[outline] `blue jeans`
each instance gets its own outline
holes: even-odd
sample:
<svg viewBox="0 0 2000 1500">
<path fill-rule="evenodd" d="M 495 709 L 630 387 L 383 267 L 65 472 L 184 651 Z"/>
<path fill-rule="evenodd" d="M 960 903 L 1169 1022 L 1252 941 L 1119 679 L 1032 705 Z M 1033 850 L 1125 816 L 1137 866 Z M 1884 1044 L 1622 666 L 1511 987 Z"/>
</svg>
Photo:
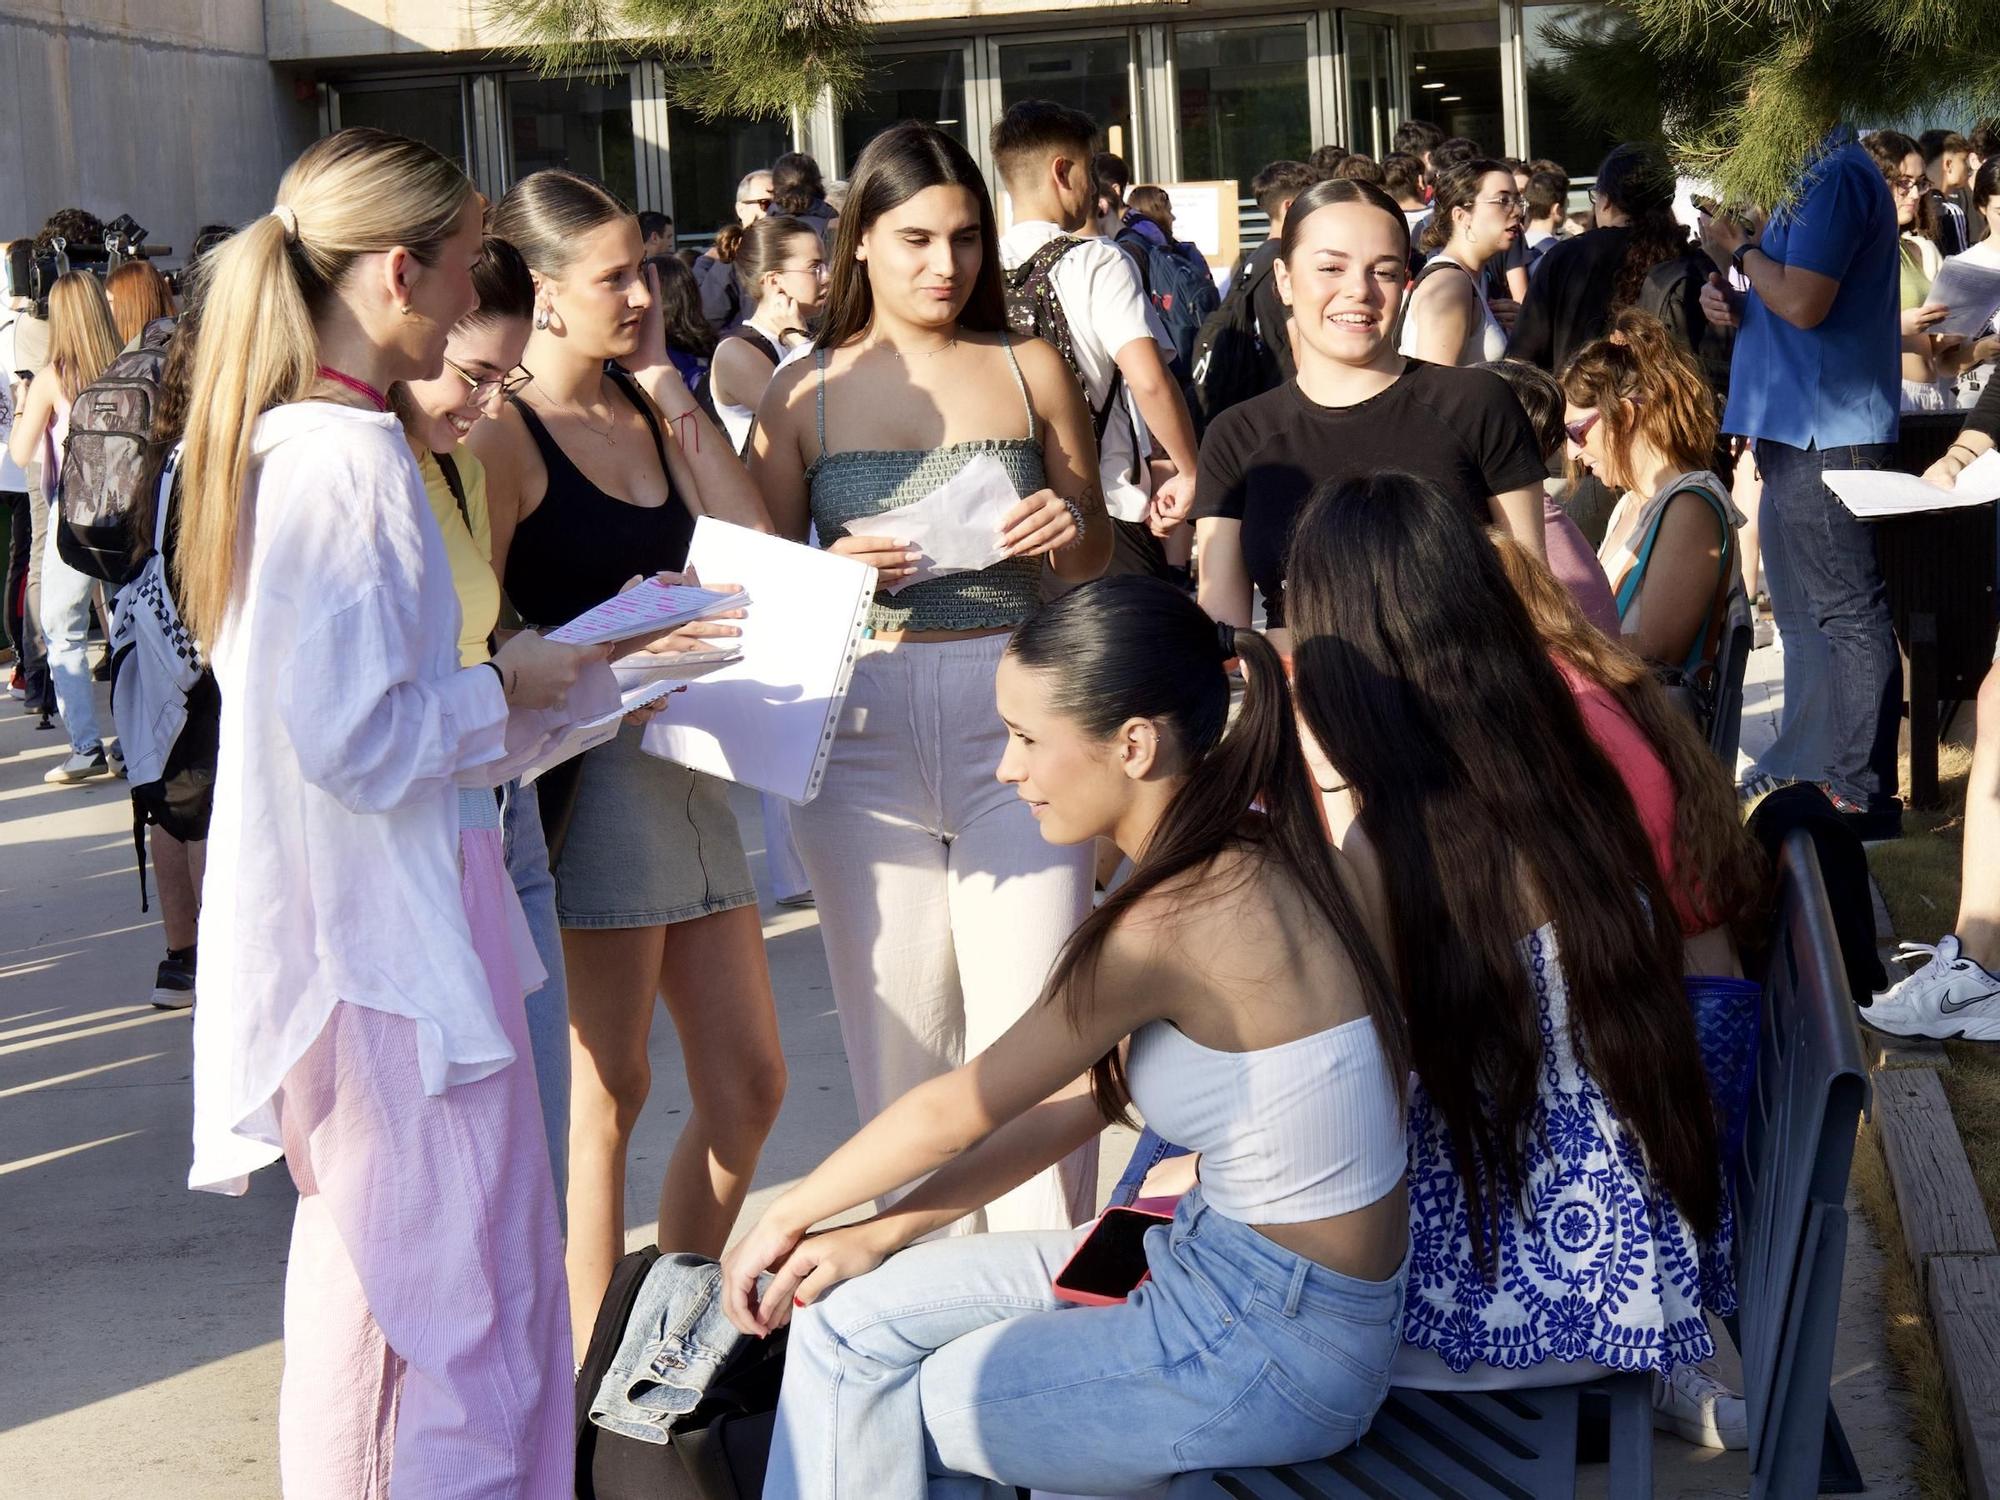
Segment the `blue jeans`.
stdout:
<svg viewBox="0 0 2000 1500">
<path fill-rule="evenodd" d="M 535 785 L 510 784 L 503 820 L 504 848 L 508 871 L 524 910 L 537 952 L 549 978 L 526 999 L 527 1026 L 552 1170 L 559 1223 L 566 1223 L 567 1146 L 571 1066 L 565 966 L 555 905 L 555 890 Z"/>
<path fill-rule="evenodd" d="M 1901 708 L 1900 659 L 1872 533 L 1827 490 L 1821 477 L 1827 469 L 1886 469 L 1894 458 L 1892 444 L 1802 450 L 1759 438 L 1755 451 L 1764 482 L 1761 541 L 1775 616 L 1785 649 L 1781 734 L 1759 766 L 1774 775 L 1829 783 L 1836 792 L 1861 806 L 1889 806 L 1898 786 L 1896 750 Z"/>
<path fill-rule="evenodd" d="M 52 502 L 41 572 L 39 622 L 45 637 L 48 664 L 64 729 L 73 753 L 89 753 L 102 744 L 87 646 L 90 617 L 92 579 L 61 561 L 57 547 L 58 520 Z"/>
<path fill-rule="evenodd" d="M 1082 1308 L 1054 1298 L 1050 1282 L 1088 1229 L 977 1235 L 918 1244 L 794 1314 L 764 1493 L 768 1500 L 916 1500 L 1008 1494 L 1003 1485 L 1085 1493 L 1119 1493 L 1164 1483 L 1176 1474 L 1228 1465 L 1298 1462 L 1345 1448 L 1364 1434 L 1385 1394 L 1400 1335 L 1405 1270 L 1385 1282 L 1362 1282 L 1309 1262 L 1205 1206 L 1198 1188 L 1183 1199 L 1171 1225 L 1150 1230 L 1145 1244 L 1152 1277 L 1123 1304 Z"/>
</svg>

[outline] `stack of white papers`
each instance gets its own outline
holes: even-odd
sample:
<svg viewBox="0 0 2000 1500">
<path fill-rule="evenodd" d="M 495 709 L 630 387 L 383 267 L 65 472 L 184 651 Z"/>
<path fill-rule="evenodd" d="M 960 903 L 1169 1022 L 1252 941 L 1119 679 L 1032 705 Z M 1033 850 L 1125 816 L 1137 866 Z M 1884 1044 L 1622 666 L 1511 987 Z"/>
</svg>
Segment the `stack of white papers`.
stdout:
<svg viewBox="0 0 2000 1500">
<path fill-rule="evenodd" d="M 1000 539 L 1004 516 L 1021 498 L 1001 462 L 989 452 L 972 457 L 953 477 L 916 502 L 856 524 L 865 531 L 907 542 L 921 553 L 914 573 L 886 587 L 890 596 L 929 578 L 988 568 L 1008 555 Z"/>
<path fill-rule="evenodd" d="M 622 692 L 662 682 L 677 683 L 695 680 L 741 658 L 741 648 L 732 643 L 715 647 L 703 647 L 683 652 L 658 654 L 635 652 L 616 659 L 610 665 Z"/>
<path fill-rule="evenodd" d="M 2000 305 L 2000 272 L 1954 258 L 1945 262 L 1926 297 L 1926 305 L 1941 305 L 1950 309 L 1947 316 L 1927 330 L 1931 334 L 1976 337 L 1986 331 Z"/>
<path fill-rule="evenodd" d="M 649 579 L 615 596 L 547 634 L 549 640 L 569 644 L 594 644 L 662 635 L 693 621 L 746 606 L 748 596 Z"/>
<path fill-rule="evenodd" d="M 1947 490 L 1927 483 L 1917 476 L 1891 471 L 1826 471 L 1822 479 L 1857 519 L 1870 520 L 1986 504 L 2000 499 L 2000 450 L 1990 450 L 1960 471 L 1954 488 Z"/>
</svg>

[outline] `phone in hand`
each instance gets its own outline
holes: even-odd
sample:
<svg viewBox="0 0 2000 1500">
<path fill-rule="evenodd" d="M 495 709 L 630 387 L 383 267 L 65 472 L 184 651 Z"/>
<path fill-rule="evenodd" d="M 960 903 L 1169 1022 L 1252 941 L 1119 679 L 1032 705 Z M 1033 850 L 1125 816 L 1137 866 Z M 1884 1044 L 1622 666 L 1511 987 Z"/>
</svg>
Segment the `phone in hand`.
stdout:
<svg viewBox="0 0 2000 1500">
<path fill-rule="evenodd" d="M 1053 1280 L 1053 1291 L 1058 1298 L 1078 1304 L 1098 1306 L 1120 1304 L 1150 1276 L 1144 1243 L 1147 1231 L 1171 1223 L 1171 1216 L 1116 1206 L 1105 1211 Z"/>
</svg>

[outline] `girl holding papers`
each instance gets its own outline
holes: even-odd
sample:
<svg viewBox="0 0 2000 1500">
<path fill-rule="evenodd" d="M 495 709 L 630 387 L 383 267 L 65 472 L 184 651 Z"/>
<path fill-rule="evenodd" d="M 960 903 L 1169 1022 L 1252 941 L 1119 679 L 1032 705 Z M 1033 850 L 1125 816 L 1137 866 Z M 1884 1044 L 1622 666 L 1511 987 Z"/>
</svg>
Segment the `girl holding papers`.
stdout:
<svg viewBox="0 0 2000 1500">
<path fill-rule="evenodd" d="M 604 648 L 565 646 L 523 632 L 483 663 L 461 666 L 452 569 L 388 388 L 441 374 L 448 334 L 476 305 L 473 269 L 482 257 L 480 200 L 460 170 L 428 146 L 359 128 L 318 141 L 285 174 L 275 207 L 210 254 L 182 466 L 177 601 L 187 626 L 209 646 L 223 711 L 201 923 L 201 1004 L 195 1009 L 193 1187 L 242 1193 L 248 1173 L 284 1155 L 300 1194 L 289 1258 L 279 1439 L 283 1492 L 294 1500 L 385 1493 L 392 1466 L 398 1495 L 488 1494 L 550 1500 L 573 1491 L 572 1396 L 557 1221 L 524 1025 L 523 991 L 540 978 L 517 901 L 492 848 L 458 844 L 459 786 L 492 786 L 586 668 L 604 676 Z"/>
<path fill-rule="evenodd" d="M 631 1132 L 650 1089 L 647 1048 L 657 997 L 664 998 L 684 1050 L 694 1103 L 660 1188 L 659 1239 L 668 1250 L 720 1253 L 784 1094 L 786 1078 L 752 877 L 722 783 L 641 751 L 639 728 L 628 726 L 540 782 L 568 970 L 572 1056 L 567 1256 L 573 1324 L 579 1359 L 624 1240 L 625 1157 Z M 470 443 L 487 467 L 494 565 L 523 619 L 557 627 L 614 595 L 632 575 L 681 571 L 697 514 L 768 530 L 764 508 L 726 439 L 696 405 L 668 357 L 652 273 L 643 268 L 637 219 L 595 180 L 550 169 L 518 181 L 493 212 L 492 230 L 519 248 L 535 280 L 533 327 L 522 361 L 533 376 L 496 419 L 476 429 Z"/>
<path fill-rule="evenodd" d="M 839 222 L 818 348 L 777 374 L 758 411 L 749 462 L 780 534 L 802 541 L 815 523 L 823 545 L 876 566 L 883 587 L 912 576 L 918 555 L 895 529 L 895 510 L 924 498 L 980 455 L 999 459 L 1020 499 L 991 517 L 1006 556 L 996 564 L 877 594 L 818 798 L 794 811 L 795 836 L 815 893 L 859 1111 L 866 1121 L 908 1090 L 981 1052 L 1032 1004 L 1064 939 L 1091 907 L 1090 847 L 1045 844 L 1029 807 L 993 777 L 1008 740 L 994 706 L 994 679 L 1011 630 L 1036 609 L 1044 567 L 1073 582 L 1099 575 L 1112 550 L 1088 414 L 1073 376 L 1050 345 L 1009 336 L 993 209 L 981 174 L 963 147 L 933 126 L 904 123 L 875 137 L 861 154 Z M 990 1229 L 1050 1229 L 1078 1222 L 1094 1211 L 1095 1142 L 987 1205 Z"/>
</svg>

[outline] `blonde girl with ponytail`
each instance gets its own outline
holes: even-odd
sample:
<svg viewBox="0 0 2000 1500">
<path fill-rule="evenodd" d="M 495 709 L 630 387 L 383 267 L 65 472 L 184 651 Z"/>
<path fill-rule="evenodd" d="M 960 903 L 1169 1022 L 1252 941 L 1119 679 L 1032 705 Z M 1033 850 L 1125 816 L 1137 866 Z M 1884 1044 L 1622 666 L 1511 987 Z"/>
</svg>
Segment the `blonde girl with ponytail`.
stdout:
<svg viewBox="0 0 2000 1500">
<path fill-rule="evenodd" d="M 288 1500 L 386 1494 L 441 1496 L 567 1497 L 572 1487 L 569 1342 L 559 1233 L 524 1019 L 523 994 L 543 978 L 496 845 L 459 844 L 459 785 L 492 786 L 556 727 L 573 684 L 611 688 L 602 648 L 565 648 L 524 632 L 484 664 L 458 665 L 459 610 L 444 544 L 387 390 L 441 374 L 446 335 L 477 303 L 471 273 L 482 252 L 481 206 L 461 171 L 427 147 L 373 130 L 345 130 L 312 146 L 284 176 L 275 208 L 212 253 L 189 406 L 177 551 L 179 607 L 209 653 L 223 702 L 195 1019 L 193 1188 L 243 1193 L 250 1172 L 284 1156 L 300 1195 L 288 1266 L 278 1446 Z"/>
<path fill-rule="evenodd" d="M 1657 318 L 1634 307 L 1618 312 L 1609 335 L 1580 348 L 1561 376 L 1572 478 L 1590 472 L 1615 492 L 1622 491 L 1598 553 L 1619 610 L 1622 638 L 1630 649 L 1655 664 L 1698 676 L 1712 666 L 1732 592 L 1742 588 L 1736 561 L 1736 531 L 1744 521 L 1730 500 L 1730 488 L 1712 471 L 1719 427 L 1715 401 L 1699 369 Z"/>
</svg>

